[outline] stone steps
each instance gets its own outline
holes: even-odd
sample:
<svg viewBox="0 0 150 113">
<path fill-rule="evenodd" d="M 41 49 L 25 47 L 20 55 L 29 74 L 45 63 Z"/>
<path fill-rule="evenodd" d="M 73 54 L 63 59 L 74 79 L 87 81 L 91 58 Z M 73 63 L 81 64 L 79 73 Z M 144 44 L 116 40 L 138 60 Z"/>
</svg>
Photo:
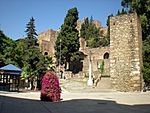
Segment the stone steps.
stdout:
<svg viewBox="0 0 150 113">
<path fill-rule="evenodd" d="M 87 80 L 89 79 L 81 79 L 73 78 L 69 80 L 60 81 L 61 87 L 65 90 L 71 92 L 108 92 L 112 91 L 111 87 L 110 78 L 108 77 L 102 77 L 102 79 L 98 82 L 97 87 L 91 86 L 93 87 L 87 86 Z"/>
<path fill-rule="evenodd" d="M 100 81 L 98 83 L 96 87 L 98 89 L 111 89 L 111 84 L 110 77 L 102 77 Z"/>
</svg>

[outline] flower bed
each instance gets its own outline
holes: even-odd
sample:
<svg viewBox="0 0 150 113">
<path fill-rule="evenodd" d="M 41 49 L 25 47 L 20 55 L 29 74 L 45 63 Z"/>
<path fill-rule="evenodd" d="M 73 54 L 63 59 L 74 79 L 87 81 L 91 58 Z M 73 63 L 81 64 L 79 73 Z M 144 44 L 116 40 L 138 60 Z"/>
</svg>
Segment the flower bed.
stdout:
<svg viewBox="0 0 150 113">
<path fill-rule="evenodd" d="M 61 89 L 59 85 L 59 82 L 55 72 L 51 71 L 50 71 L 46 72 L 46 73 L 43 77 L 42 81 L 41 96 L 41 100 L 46 101 L 53 101 L 51 102 L 56 101 L 60 101 L 60 97 Z"/>
</svg>

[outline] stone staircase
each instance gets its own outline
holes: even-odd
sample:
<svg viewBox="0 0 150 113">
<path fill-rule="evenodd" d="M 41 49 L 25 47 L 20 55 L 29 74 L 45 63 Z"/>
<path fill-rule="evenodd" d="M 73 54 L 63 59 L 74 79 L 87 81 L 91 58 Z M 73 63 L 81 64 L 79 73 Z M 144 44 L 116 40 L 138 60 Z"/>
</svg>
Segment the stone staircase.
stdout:
<svg viewBox="0 0 150 113">
<path fill-rule="evenodd" d="M 98 83 L 96 87 L 98 89 L 111 89 L 111 84 L 110 77 L 101 77 L 101 79 Z"/>
<path fill-rule="evenodd" d="M 85 92 L 112 92 L 113 90 L 111 88 L 110 78 L 108 77 L 102 77 L 100 81 L 98 83 L 96 87 L 92 86 L 87 86 L 87 80 L 88 80 L 87 78 L 83 80 L 84 79 L 71 78 L 73 79 L 68 80 L 60 81 L 61 86 L 65 91 L 74 92 L 82 92 L 80 93 Z"/>
</svg>

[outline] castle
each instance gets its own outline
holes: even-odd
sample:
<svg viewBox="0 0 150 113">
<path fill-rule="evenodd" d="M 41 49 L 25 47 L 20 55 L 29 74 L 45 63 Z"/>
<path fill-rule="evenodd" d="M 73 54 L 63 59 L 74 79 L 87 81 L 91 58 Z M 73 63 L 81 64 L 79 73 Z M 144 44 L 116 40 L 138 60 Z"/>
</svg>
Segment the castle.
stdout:
<svg viewBox="0 0 150 113">
<path fill-rule="evenodd" d="M 112 89 L 126 92 L 127 91 L 141 91 L 143 86 L 142 67 L 143 66 L 142 61 L 142 41 L 141 26 L 139 18 L 136 13 L 130 13 L 132 14 L 127 14 L 111 17 L 110 18 L 110 46 L 90 49 L 91 48 L 86 47 L 86 41 L 82 38 L 80 36 L 79 42 L 80 40 L 80 51 L 85 54 L 84 55 L 84 60 L 82 60 L 82 71 L 78 73 L 78 76 L 84 76 L 88 74 L 89 66 L 89 54 L 91 54 L 92 66 L 93 77 L 98 77 L 99 70 L 98 69 L 98 64 L 101 64 L 103 60 L 104 62 L 104 71 L 103 76 L 105 76 L 109 77 L 111 86 Z M 38 38 L 39 40 L 40 50 L 42 51 L 44 55 L 49 55 L 53 57 L 54 57 L 55 50 L 54 48 L 57 37 L 59 31 L 49 30 L 47 31 L 39 34 Z M 102 27 L 100 22 L 98 21 L 94 21 L 94 25 L 101 30 L 99 31 L 103 36 L 107 35 L 107 27 L 105 28 Z M 79 32 L 81 27 L 82 22 L 78 20 L 77 24 L 77 28 Z"/>
</svg>

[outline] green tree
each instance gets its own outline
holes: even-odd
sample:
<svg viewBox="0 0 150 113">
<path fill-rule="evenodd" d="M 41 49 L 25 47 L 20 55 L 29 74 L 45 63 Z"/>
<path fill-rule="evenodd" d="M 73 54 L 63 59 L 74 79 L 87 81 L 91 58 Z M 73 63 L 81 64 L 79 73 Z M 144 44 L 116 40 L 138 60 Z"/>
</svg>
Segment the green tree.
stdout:
<svg viewBox="0 0 150 113">
<path fill-rule="evenodd" d="M 2 66 L 6 64 L 11 63 L 17 65 L 17 61 L 16 63 L 14 59 L 15 57 L 15 53 L 14 49 L 16 45 L 14 40 L 11 39 L 4 34 L 3 31 L 0 30 L 0 66 Z"/>
<path fill-rule="evenodd" d="M 137 12 L 137 13 L 140 17 L 142 26 L 142 30 L 143 46 L 143 66 L 144 64 L 143 73 L 144 77 L 145 81 L 146 81 L 150 80 L 150 0 L 122 0 L 122 1 L 121 5 L 126 8 L 128 12 Z"/>
<path fill-rule="evenodd" d="M 23 71 L 21 76 L 22 80 L 26 79 L 30 79 L 32 87 L 33 89 L 33 81 L 36 77 L 38 80 L 38 88 L 40 88 L 41 84 L 40 85 L 42 78 L 42 77 L 46 71 L 48 66 L 52 64 L 53 62 L 52 63 L 52 58 L 48 56 L 44 56 L 40 51 L 39 46 L 32 46 L 28 47 L 28 39 L 26 38 L 22 38 L 24 39 L 20 39 L 16 41 L 16 45 L 15 50 L 14 48 L 16 54 L 15 57 L 17 64 L 18 62 L 19 67 L 21 67 Z"/>
<path fill-rule="evenodd" d="M 37 44 L 37 38 L 36 37 L 37 35 L 35 27 L 35 22 L 34 24 L 35 21 L 33 17 L 32 17 L 26 26 L 26 30 L 24 31 L 27 33 L 27 37 L 29 45 L 29 46 L 33 46 Z"/>
<path fill-rule="evenodd" d="M 86 17 L 82 25 L 81 26 L 80 35 L 83 39 L 84 37 L 87 43 L 87 46 L 91 48 L 99 47 L 100 45 L 100 39 L 99 28 L 96 28 L 95 24 L 93 22 L 93 17 L 91 17 L 90 20 L 87 18 Z"/>
<path fill-rule="evenodd" d="M 5 65 L 4 60 L 4 58 L 2 54 L 0 52 L 0 67 L 4 66 Z"/>
<path fill-rule="evenodd" d="M 15 60 L 16 52 L 15 54 L 15 49 L 14 49 L 16 46 L 16 44 L 14 40 L 10 39 L 8 40 L 7 41 L 7 45 L 4 50 L 4 52 L 3 50 L 4 54 L 5 64 L 9 64 L 10 63 L 18 66 L 18 64 Z"/>
<path fill-rule="evenodd" d="M 120 15 L 120 10 L 118 10 L 117 15 Z"/>
<path fill-rule="evenodd" d="M 122 0 L 121 5 L 126 8 L 127 11 L 130 12 L 138 12 L 136 13 L 140 16 L 142 23 L 142 28 L 143 38 L 146 38 L 149 34 L 150 36 L 150 30 L 149 32 L 150 28 L 150 0 Z"/>
<path fill-rule="evenodd" d="M 15 41 L 9 38 L 1 31 L 0 32 L 0 66 L 2 66 L 6 64 L 11 63 L 22 68 L 23 72 L 21 77 L 24 79 L 30 78 L 33 87 L 33 80 L 36 76 L 38 78 L 38 82 L 40 85 L 42 77 L 45 72 L 46 72 L 48 66 L 49 67 L 53 62 L 51 57 L 42 55 L 42 53 L 40 51 L 39 46 L 35 45 L 31 45 L 28 37 L 26 38 L 19 39 Z"/>
<path fill-rule="evenodd" d="M 6 46 L 6 42 L 7 38 L 3 32 L 4 31 L 0 30 L 0 67 L 4 65 L 5 65 L 4 60 L 4 52 L 3 52 Z"/>
<path fill-rule="evenodd" d="M 127 14 L 127 12 L 124 8 L 122 8 L 121 13 L 119 9 L 116 15 L 117 16 L 118 15 Z"/>
<path fill-rule="evenodd" d="M 4 47 L 5 49 L 5 41 L 7 38 L 3 32 L 4 31 L 0 30 L 0 52 L 2 55 L 3 51 Z"/>
<path fill-rule="evenodd" d="M 11 39 L 4 34 L 2 30 L 0 30 L 0 53 L 3 54 L 4 49 L 11 44 L 12 40 L 13 39 Z"/>
<path fill-rule="evenodd" d="M 78 12 L 76 7 L 73 8 L 68 10 L 67 14 L 64 20 L 64 24 L 61 27 L 61 29 L 56 41 L 55 51 L 56 49 L 55 55 L 57 59 L 58 62 L 60 63 L 59 59 L 61 58 L 61 64 L 69 64 L 71 60 L 72 61 L 79 60 L 79 36 L 78 36 L 79 34 L 76 28 L 77 24 L 78 16 Z M 61 49 L 61 54 L 60 52 Z"/>
<path fill-rule="evenodd" d="M 16 41 L 16 46 L 14 50 L 15 50 L 16 56 L 15 54 L 15 59 L 17 62 L 20 68 L 23 68 L 24 67 L 26 62 L 25 63 L 26 60 L 25 59 L 27 55 L 28 51 L 27 53 L 28 49 L 28 43 L 26 38 L 23 38 Z"/>
<path fill-rule="evenodd" d="M 123 7 L 121 13 L 122 14 L 127 14 L 127 12 Z"/>
<path fill-rule="evenodd" d="M 88 35 L 87 31 L 89 27 L 89 19 L 87 18 L 85 18 L 83 23 L 82 23 L 80 31 L 82 31 L 80 33 L 80 37 L 84 38 L 85 39 L 89 38 L 88 37 Z"/>
<path fill-rule="evenodd" d="M 102 62 L 100 66 L 100 68 L 101 76 L 104 72 L 104 60 L 102 60 Z"/>
<path fill-rule="evenodd" d="M 17 52 L 16 58 L 18 59 L 18 63 L 23 70 L 22 77 L 23 79 L 28 78 L 30 79 L 32 88 L 33 90 L 33 82 L 36 77 L 38 79 L 38 83 L 40 83 L 41 80 L 44 73 L 45 73 L 48 66 L 53 63 L 51 57 L 45 56 L 41 53 L 39 47 L 37 43 L 37 39 L 36 37 L 37 35 L 34 24 L 35 21 L 33 17 L 32 17 L 27 25 L 27 28 L 25 32 L 27 33 L 27 37 L 19 40 L 17 41 L 17 45 L 15 49 L 16 54 Z"/>
<path fill-rule="evenodd" d="M 114 16 L 112 15 L 114 14 L 110 14 L 107 19 L 107 23 L 106 24 L 108 27 L 107 31 L 107 35 L 105 36 L 103 36 L 105 37 L 101 39 L 100 44 L 103 46 L 101 47 L 109 46 L 110 42 L 110 17 Z"/>
<path fill-rule="evenodd" d="M 20 41 L 16 49 L 16 51 L 19 51 L 17 52 L 21 54 L 18 54 L 18 57 L 17 57 L 19 61 L 18 60 L 20 67 L 21 65 L 23 70 L 22 77 L 24 79 L 25 79 L 29 78 L 31 82 L 32 90 L 33 88 L 33 82 L 36 77 L 38 80 L 38 84 L 39 84 L 38 87 L 39 89 L 41 84 L 42 77 L 43 75 L 46 71 L 48 66 L 52 64 L 53 62 L 52 63 L 52 58 L 48 56 L 44 56 L 40 51 L 39 46 L 32 46 L 28 47 L 26 46 L 28 43 L 27 38 L 25 39 Z"/>
<path fill-rule="evenodd" d="M 150 81 L 150 35 L 148 36 L 147 36 L 145 40 L 143 42 L 143 61 L 144 63 L 143 62 L 144 68 L 143 67 L 144 76 L 144 80 L 146 81 Z"/>
</svg>

